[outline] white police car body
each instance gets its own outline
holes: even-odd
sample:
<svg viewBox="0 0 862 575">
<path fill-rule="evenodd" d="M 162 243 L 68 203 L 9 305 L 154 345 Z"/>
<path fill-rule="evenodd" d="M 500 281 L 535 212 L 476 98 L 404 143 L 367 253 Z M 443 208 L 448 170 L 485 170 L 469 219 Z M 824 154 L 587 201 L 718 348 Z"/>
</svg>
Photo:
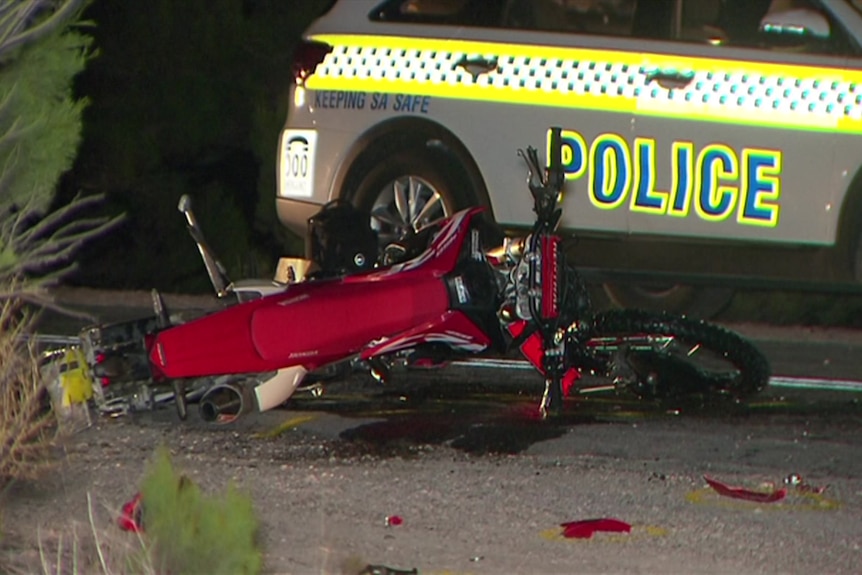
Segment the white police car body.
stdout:
<svg viewBox="0 0 862 575">
<path fill-rule="evenodd" d="M 625 305 L 711 312 L 732 292 L 714 287 L 744 285 L 854 289 L 862 277 L 859 242 L 862 201 L 862 0 L 497 0 L 341 0 L 309 27 L 297 52 L 291 106 L 281 140 L 277 205 L 281 222 L 302 234 L 308 218 L 328 200 L 342 196 L 371 211 L 383 237 L 396 236 L 403 225 L 417 226 L 470 204 L 487 204 L 497 222 L 511 230 L 529 225 L 533 219 L 523 183 L 525 171 L 516 149 L 545 141 L 547 126 L 563 126 L 568 187 L 563 225 L 581 238 L 573 257 L 590 278 L 604 282 L 612 298 Z"/>
</svg>

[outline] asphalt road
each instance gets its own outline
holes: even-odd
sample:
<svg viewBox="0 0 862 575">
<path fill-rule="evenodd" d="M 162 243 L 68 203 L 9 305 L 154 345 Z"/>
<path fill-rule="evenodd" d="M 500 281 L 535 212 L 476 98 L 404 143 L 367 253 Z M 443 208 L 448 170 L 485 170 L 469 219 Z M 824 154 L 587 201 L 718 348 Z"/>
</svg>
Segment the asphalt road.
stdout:
<svg viewBox="0 0 862 575">
<path fill-rule="evenodd" d="M 450 368 L 440 372 L 396 372 L 391 384 L 382 388 L 361 377 L 330 385 L 322 397 L 300 392 L 282 409 L 247 417 L 232 427 L 212 427 L 193 416 L 182 424 L 170 408 L 114 420 L 102 420 L 70 442 L 65 470 L 51 482 L 17 495 L 3 520 L 31 529 L 85 514 L 86 493 L 92 490 L 115 508 L 130 495 L 152 448 L 162 442 L 172 450 L 176 464 L 209 489 L 233 480 L 252 495 L 261 517 L 267 571 L 279 573 L 356 573 L 367 563 L 437 573 L 859 573 L 862 562 L 862 407 L 856 392 L 773 387 L 745 405 L 672 409 L 605 395 L 569 398 L 562 416 L 548 422 L 535 417 L 542 383 L 527 371 Z M 780 376 L 821 380 L 861 379 L 862 337 L 854 331 L 734 325 L 759 344 Z M 609 517 L 631 524 L 630 533 L 597 533 L 590 539 L 564 538 L 561 523 Z M 707 486 L 704 475 L 761 493 L 787 488 L 784 498 L 768 504 L 723 496 Z M 789 476 L 802 477 L 802 487 L 784 484 Z M 394 515 L 402 519 L 400 526 L 386 523 Z"/>
</svg>

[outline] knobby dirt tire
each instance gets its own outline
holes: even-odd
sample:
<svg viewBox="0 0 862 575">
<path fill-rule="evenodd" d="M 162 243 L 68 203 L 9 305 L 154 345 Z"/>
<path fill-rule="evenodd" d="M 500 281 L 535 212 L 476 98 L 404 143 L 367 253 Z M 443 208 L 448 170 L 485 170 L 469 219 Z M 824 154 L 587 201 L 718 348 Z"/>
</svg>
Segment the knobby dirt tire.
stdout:
<svg viewBox="0 0 862 575">
<path fill-rule="evenodd" d="M 676 396 L 694 393 L 724 396 L 740 400 L 755 394 L 767 386 L 770 375 L 770 368 L 767 359 L 753 344 L 736 333 L 717 325 L 677 315 L 636 310 L 610 310 L 596 315 L 593 319 L 591 334 L 595 337 L 621 336 L 644 334 L 671 336 L 678 341 L 698 345 L 700 349 L 722 358 L 735 372 L 720 382 L 703 380 L 699 389 L 692 389 L 690 384 L 681 394 L 679 387 L 673 384 L 665 388 L 667 395 Z M 689 359 L 676 357 L 675 361 L 677 365 L 689 363 Z M 659 356 L 666 353 L 662 350 L 657 349 L 653 352 L 640 352 Z M 658 373 L 659 379 L 664 374 Z"/>
</svg>

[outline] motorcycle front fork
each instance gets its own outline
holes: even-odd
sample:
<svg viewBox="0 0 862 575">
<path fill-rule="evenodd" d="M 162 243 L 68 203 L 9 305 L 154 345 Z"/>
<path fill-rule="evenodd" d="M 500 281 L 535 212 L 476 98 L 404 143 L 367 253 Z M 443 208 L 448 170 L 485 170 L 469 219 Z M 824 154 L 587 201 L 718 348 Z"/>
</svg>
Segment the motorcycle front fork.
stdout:
<svg viewBox="0 0 862 575">
<path fill-rule="evenodd" d="M 545 388 L 540 405 L 540 414 L 542 418 L 546 418 L 550 415 L 558 415 L 562 412 L 563 402 L 563 394 L 562 383 L 566 368 L 565 354 L 566 350 L 565 341 L 561 333 L 557 333 L 553 339 L 553 344 L 545 348 L 543 358 L 543 365 L 545 376 Z"/>
<path fill-rule="evenodd" d="M 554 376 L 545 378 L 545 389 L 541 400 L 539 409 L 541 417 L 544 418 L 561 414 L 563 405 L 562 376 Z"/>
</svg>

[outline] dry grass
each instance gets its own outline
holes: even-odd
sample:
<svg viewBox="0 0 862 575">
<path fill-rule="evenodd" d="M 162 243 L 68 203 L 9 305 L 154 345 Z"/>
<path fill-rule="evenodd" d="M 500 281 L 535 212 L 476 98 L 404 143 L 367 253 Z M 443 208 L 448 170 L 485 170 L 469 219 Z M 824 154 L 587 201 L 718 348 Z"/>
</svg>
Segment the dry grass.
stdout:
<svg viewBox="0 0 862 575">
<path fill-rule="evenodd" d="M 31 326 L 33 317 L 21 305 L 18 299 L 0 299 L 0 486 L 11 480 L 33 478 L 52 464 L 52 451 L 56 430 L 56 420 L 46 405 L 44 387 L 39 374 L 38 356 L 32 344 L 22 342 L 21 335 Z"/>
<path fill-rule="evenodd" d="M 89 513 L 87 525 L 73 525 L 65 535 L 57 535 L 39 534 L 39 562 L 43 575 L 76 575 L 86 573 L 96 573 L 104 575 L 155 575 L 156 571 L 152 564 L 149 549 L 140 535 L 120 532 L 113 524 L 106 528 L 98 526 L 93 514 L 93 503 L 88 493 L 88 507 Z"/>
<path fill-rule="evenodd" d="M 158 571 L 154 568 L 148 543 L 139 534 L 120 531 L 113 519 L 106 523 L 102 513 L 95 517 L 92 500 L 88 492 L 87 499 L 89 513 L 86 522 L 73 520 L 39 529 L 35 534 L 35 541 L 16 539 L 0 542 L 0 572 L 12 575 L 79 575 L 83 574 L 104 575 L 157 575 Z M 118 510 L 107 509 L 108 514 L 114 519 L 119 514 Z"/>
</svg>

